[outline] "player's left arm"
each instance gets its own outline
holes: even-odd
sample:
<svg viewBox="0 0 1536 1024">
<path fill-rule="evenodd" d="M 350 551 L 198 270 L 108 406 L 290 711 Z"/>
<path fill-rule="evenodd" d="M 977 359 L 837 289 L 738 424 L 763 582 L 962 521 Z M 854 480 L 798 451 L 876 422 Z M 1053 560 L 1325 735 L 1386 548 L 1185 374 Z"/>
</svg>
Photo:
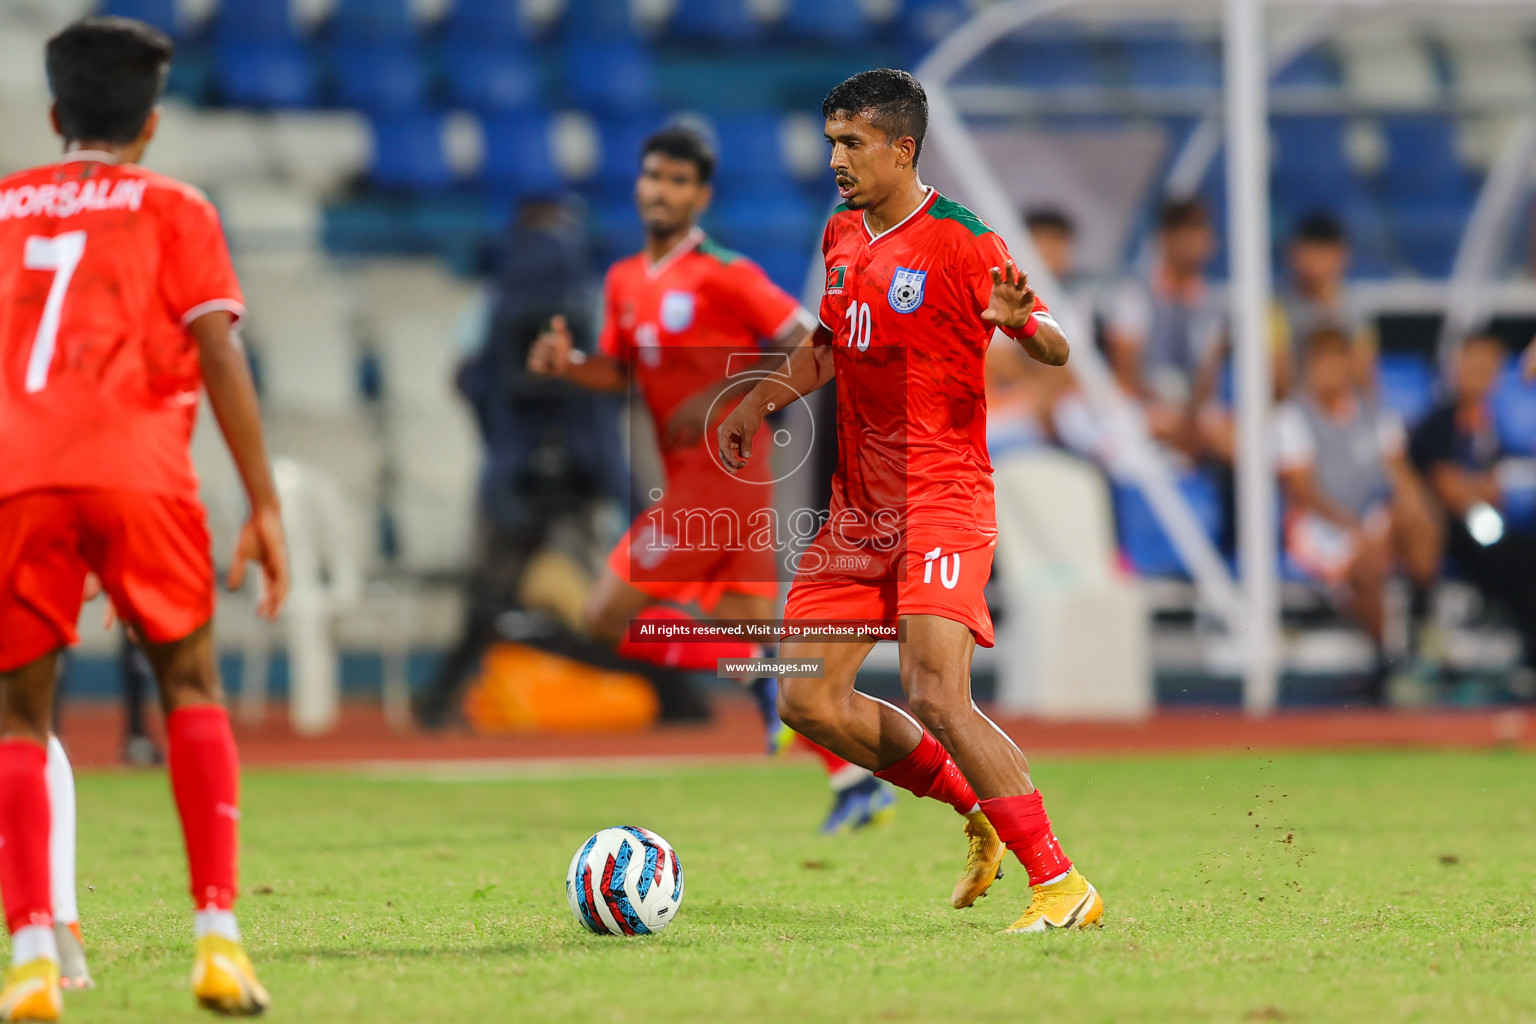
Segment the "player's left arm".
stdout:
<svg viewBox="0 0 1536 1024">
<path fill-rule="evenodd" d="M 268 463 L 255 389 L 234 325 L 244 306 L 216 211 L 202 194 L 190 189 L 166 208 L 160 276 L 163 295 L 197 346 L 200 373 L 214 413 L 240 475 L 251 509 L 239 535 L 227 582 L 232 590 L 242 585 L 248 561 L 257 561 L 266 583 L 257 610 L 264 618 L 275 618 L 287 594 L 289 574 L 279 500 Z"/>
<path fill-rule="evenodd" d="M 982 311 L 982 319 L 998 327 L 1021 346 L 1034 359 L 1052 367 L 1063 365 L 1071 350 L 1066 335 L 1029 285 L 1029 276 L 1014 264 L 1001 240 L 990 232 L 977 239 L 977 247 L 970 258 L 990 263 L 985 272 L 991 279 L 991 296 L 986 291 L 987 283 L 984 278 L 977 290 L 977 299 L 986 297 L 986 307 Z"/>
<path fill-rule="evenodd" d="M 187 326 L 198 346 L 201 373 L 211 406 L 246 491 L 251 510 L 237 541 L 227 583 L 231 591 L 242 586 L 247 563 L 253 559 L 261 567 L 265 586 L 257 611 L 267 619 L 275 618 L 285 598 L 289 583 L 286 547 L 278 496 L 270 469 L 254 383 L 241 346 L 233 330 L 233 315 L 222 310 L 203 314 Z"/>
</svg>

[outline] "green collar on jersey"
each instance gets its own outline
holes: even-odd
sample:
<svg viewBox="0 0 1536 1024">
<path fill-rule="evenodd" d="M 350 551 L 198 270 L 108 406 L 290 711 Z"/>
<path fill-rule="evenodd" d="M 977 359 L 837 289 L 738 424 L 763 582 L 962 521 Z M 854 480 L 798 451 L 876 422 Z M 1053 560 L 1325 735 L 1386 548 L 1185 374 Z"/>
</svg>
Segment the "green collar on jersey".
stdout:
<svg viewBox="0 0 1536 1024">
<path fill-rule="evenodd" d="M 982 221 L 975 213 L 941 194 L 926 213 L 935 219 L 953 220 L 962 225 L 976 237 L 992 232 L 991 228 Z M 848 204 L 839 204 L 833 211 L 833 215 L 850 211 Z"/>
<path fill-rule="evenodd" d="M 742 254 L 721 245 L 709 237 L 705 237 L 697 246 L 697 251 L 713 258 L 725 266 L 743 258 Z"/>
<path fill-rule="evenodd" d="M 975 236 L 980 236 L 993 231 L 977 215 L 967 208 L 941 195 L 928 212 L 932 218 L 944 220 L 953 220 L 967 228 Z"/>
</svg>

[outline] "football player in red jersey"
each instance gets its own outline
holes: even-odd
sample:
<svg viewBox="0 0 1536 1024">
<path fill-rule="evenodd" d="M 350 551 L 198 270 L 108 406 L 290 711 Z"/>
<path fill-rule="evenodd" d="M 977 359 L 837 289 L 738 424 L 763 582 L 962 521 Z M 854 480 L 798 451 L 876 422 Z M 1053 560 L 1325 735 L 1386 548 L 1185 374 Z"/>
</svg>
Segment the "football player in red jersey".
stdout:
<svg viewBox="0 0 1536 1024">
<path fill-rule="evenodd" d="M 824 658 L 825 679 L 785 679 L 780 694 L 780 714 L 792 728 L 898 786 L 946 801 L 967 818 L 968 864 L 951 900 L 956 907 L 970 906 L 998 876 L 1005 847 L 1016 853 L 1028 872 L 1034 898 L 1011 933 L 1098 925 L 1103 915 L 1103 900 L 1061 851 L 1022 752 L 971 702 L 970 666 L 974 644 L 993 645 L 993 630 L 984 594 L 997 534 L 993 490 L 985 437 L 984 354 L 998 329 L 1043 363 L 1066 362 L 1069 344 L 995 233 L 971 212 L 920 183 L 917 166 L 927 122 L 927 100 L 921 85 L 907 72 L 885 69 L 858 74 L 832 90 L 823 105 L 832 166 L 843 202 L 826 226 L 823 245 L 828 273 L 818 331 L 793 355 L 788 381 L 759 383 L 717 429 L 719 456 L 726 468 L 748 473 L 764 415 L 836 379 L 839 451 L 829 518 L 807 554 L 788 596 L 785 619 L 901 621 L 900 674 L 913 716 L 854 690 L 855 677 L 873 642 L 785 641 L 784 658 Z"/>
<path fill-rule="evenodd" d="M 0 889 L 12 938 L 12 963 L 0 1001 L 0 1020 L 54 1020 L 61 1011 L 57 941 L 50 922 L 50 816 L 44 769 L 57 654 L 72 643 L 89 573 L 141 639 L 159 680 L 167 727 L 171 782 L 185 837 L 194 901 L 194 993 L 201 1004 L 224 1013 L 258 1014 L 269 1002 L 244 952 L 232 907 L 236 889 L 238 761 L 218 679 L 211 623 L 216 589 L 208 533 L 188 449 L 201 388 L 205 387 L 252 506 L 236 546 L 229 583 L 238 587 L 250 560 L 259 563 L 266 584 L 258 611 L 273 618 L 285 597 L 288 575 L 278 501 L 268 467 L 254 388 L 233 328 L 245 310 L 216 213 L 201 192 L 136 165 L 154 133 L 172 48 L 166 36 L 136 21 L 91 17 L 67 27 L 46 45 L 53 125 L 66 143 L 62 160 L 0 179 L 0 433 L 7 453 L 0 463 L 0 684 L 5 706 L 0 738 Z"/>
<path fill-rule="evenodd" d="M 712 242 L 696 224 L 710 201 L 715 157 L 704 137 L 686 126 L 674 124 L 645 141 L 634 195 L 646 232 L 645 250 L 612 265 L 605 280 L 604 319 L 596 355 L 576 351 L 567 325 L 559 317 L 530 350 L 529 367 L 597 390 L 620 391 L 635 383 L 651 414 L 663 456 L 666 484 L 614 548 L 587 615 L 589 632 L 630 656 L 683 668 L 714 669 L 716 657 L 746 657 L 752 644 L 637 643 L 628 636 L 631 623 L 685 616 L 688 605 L 721 620 L 762 621 L 772 618 L 778 597 L 778 577 L 772 529 L 762 532 L 773 513 L 773 478 L 767 459 L 736 475 L 725 474 L 717 461 L 710 429 L 771 364 L 758 360 L 763 340 L 789 351 L 810 335 L 813 318 L 751 261 Z M 893 809 L 894 793 L 871 773 L 803 740 L 822 759 L 836 796 L 822 831 L 832 833 L 882 820 Z M 772 746 L 780 727 L 772 678 L 753 683 L 768 722 Z"/>
</svg>

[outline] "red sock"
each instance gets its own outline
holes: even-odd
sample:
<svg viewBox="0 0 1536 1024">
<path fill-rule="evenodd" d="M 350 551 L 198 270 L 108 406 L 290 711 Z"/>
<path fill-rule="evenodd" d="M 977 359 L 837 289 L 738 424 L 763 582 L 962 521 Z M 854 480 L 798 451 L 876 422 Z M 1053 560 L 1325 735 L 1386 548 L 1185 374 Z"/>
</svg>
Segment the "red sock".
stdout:
<svg viewBox="0 0 1536 1024">
<path fill-rule="evenodd" d="M 652 664 L 692 671 L 714 671 L 719 658 L 750 658 L 756 654 L 756 645 L 750 642 L 730 640 L 670 640 L 644 641 L 633 639 L 634 625 L 615 649 L 619 655 Z M 633 619 L 635 625 L 649 622 L 656 624 L 697 622 L 685 610 L 665 605 L 651 605 Z"/>
<path fill-rule="evenodd" d="M 830 777 L 841 770 L 850 766 L 849 762 L 827 749 L 801 735 L 796 734 L 796 743 L 811 753 L 822 762 L 825 770 Z"/>
<path fill-rule="evenodd" d="M 1070 871 L 1073 864 L 1066 856 L 1054 834 L 1039 791 L 1035 790 L 1028 795 L 994 798 L 981 801 L 981 806 L 999 836 L 1025 867 L 1032 885 L 1042 884 Z"/>
<path fill-rule="evenodd" d="M 41 744 L 22 739 L 0 740 L 0 886 L 8 926 L 11 934 L 28 925 L 52 926 L 49 848 L 51 817 L 45 774 L 46 750 Z"/>
<path fill-rule="evenodd" d="M 168 764 L 173 792 L 180 815 L 188 857 L 192 893 L 196 909 L 231 910 L 236 895 L 239 804 L 238 758 L 226 710 L 213 704 L 179 708 L 167 720 Z"/>
<path fill-rule="evenodd" d="M 960 814 L 969 814 L 976 806 L 978 801 L 973 789 L 940 743 L 924 730 L 918 745 L 907 755 L 874 775 L 920 797 L 932 797 L 949 804 Z"/>
</svg>

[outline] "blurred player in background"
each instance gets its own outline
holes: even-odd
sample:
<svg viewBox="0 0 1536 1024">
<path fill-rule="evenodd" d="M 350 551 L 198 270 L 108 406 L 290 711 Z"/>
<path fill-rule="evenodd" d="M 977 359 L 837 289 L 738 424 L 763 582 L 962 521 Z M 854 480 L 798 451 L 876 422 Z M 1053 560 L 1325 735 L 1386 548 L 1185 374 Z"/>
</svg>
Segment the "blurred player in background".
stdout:
<svg viewBox="0 0 1536 1024">
<path fill-rule="evenodd" d="M 4 722 L 0 734 L 0 887 L 12 940 L 12 963 L 0 1001 L 0 1020 L 55 1020 L 63 1010 L 49 861 L 50 821 L 44 754 L 58 652 L 73 643 L 88 573 L 98 578 L 113 606 L 140 639 L 157 676 L 166 717 L 171 781 L 187 848 L 195 910 L 193 992 L 201 1005 L 228 1014 L 258 1014 L 269 1002 L 243 950 L 232 906 L 235 898 L 239 793 L 237 755 L 222 698 L 211 626 L 215 585 L 209 537 L 188 449 L 201 386 L 206 390 L 246 489 L 252 512 L 238 539 L 228 583 L 239 587 L 249 561 L 259 562 L 266 586 L 258 611 L 274 618 L 289 582 L 278 502 L 270 475 L 252 381 L 233 328 L 244 307 L 215 211 L 201 192 L 136 166 L 155 131 L 173 47 L 164 35 L 136 21 L 94 17 L 74 24 L 49 41 L 46 56 L 54 127 L 66 142 L 63 160 L 0 180 L 0 432 L 7 454 L 0 466 L 0 684 L 4 691 Z"/>
<path fill-rule="evenodd" d="M 1022 752 L 971 700 L 970 669 L 975 643 L 993 646 L 993 627 L 984 594 L 996 541 L 996 516 L 986 438 L 983 362 L 994 331 L 1001 329 L 1038 361 L 1058 366 L 1068 359 L 1068 342 L 1014 265 L 1002 240 L 974 214 L 921 183 L 916 169 L 927 124 L 927 99 L 921 85 L 908 73 L 885 68 L 856 75 L 831 91 L 823 106 L 834 174 L 843 202 L 826 226 L 823 247 L 828 274 L 818 330 L 793 356 L 788 383 L 764 380 L 718 427 L 719 458 L 734 472 L 752 472 L 763 417 L 836 378 L 839 455 L 829 519 L 789 591 L 786 620 L 901 622 L 900 674 L 913 715 L 855 690 L 856 675 L 874 642 L 786 641 L 784 659 L 823 658 L 825 679 L 784 679 L 779 709 L 788 725 L 903 789 L 947 802 L 967 819 L 968 863 L 951 899 L 957 909 L 974 903 L 999 875 L 1006 845 L 1026 867 L 1034 897 L 1010 933 L 1101 924 L 1104 902 L 1061 850 Z"/>
<path fill-rule="evenodd" d="M 628 636 L 631 623 L 688 617 L 687 605 L 721 620 L 770 620 L 775 613 L 778 591 L 775 552 L 749 543 L 750 524 L 773 507 L 772 473 L 766 460 L 735 479 L 720 471 L 710 430 L 747 388 L 730 380 L 756 365 L 760 341 L 790 350 L 810 334 L 812 317 L 749 260 L 712 242 L 696 224 L 710 202 L 716 158 L 706 139 L 689 127 L 674 124 L 646 140 L 634 197 L 646 232 L 645 250 L 614 265 L 607 273 L 599 353 L 590 356 L 575 350 L 568 324 L 558 316 L 530 352 L 529 367 L 599 391 L 623 392 L 634 380 L 651 414 L 665 467 L 666 486 L 614 548 L 587 615 L 589 632 L 629 657 L 676 667 L 713 670 L 719 657 L 746 657 L 753 651 L 748 643 L 637 643 Z M 823 762 L 836 795 L 823 832 L 861 827 L 889 814 L 895 794 L 871 773 L 810 742 L 805 743 Z M 774 679 L 759 679 L 752 684 L 769 725 L 770 747 L 781 744 Z M 679 519 L 700 515 L 709 522 L 707 543 L 692 545 Z M 743 528 L 716 544 L 716 515 Z"/>
</svg>

